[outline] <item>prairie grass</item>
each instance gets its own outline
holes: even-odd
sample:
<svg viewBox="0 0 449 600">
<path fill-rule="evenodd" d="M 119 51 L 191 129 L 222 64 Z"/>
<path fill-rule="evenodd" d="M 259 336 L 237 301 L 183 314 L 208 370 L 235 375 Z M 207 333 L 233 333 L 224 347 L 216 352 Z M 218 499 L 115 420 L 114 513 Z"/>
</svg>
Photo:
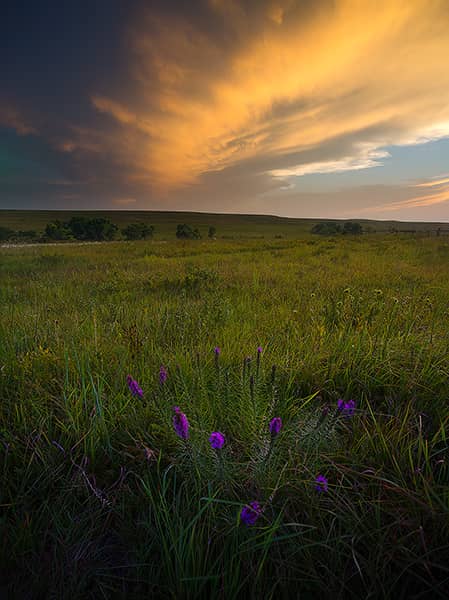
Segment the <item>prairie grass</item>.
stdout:
<svg viewBox="0 0 449 600">
<path fill-rule="evenodd" d="M 114 243 L 92 246 L 12 248 L 0 250 L 0 540 L 0 596 L 16 598 L 300 598 L 446 598 L 449 587 L 449 391 L 449 239 L 367 236 L 357 238 L 317 239 L 304 235 L 301 239 Z M 175 404 L 189 417 L 189 440 L 177 439 L 171 423 Z M 241 507 L 257 499 L 263 510 L 255 525 L 247 528 L 239 519 Z M 211 450 L 208 440 L 211 431 L 223 431 L 227 441 L 222 451 Z M 338 398 L 356 400 L 355 415 L 348 417 L 336 410 Z M 144 390 L 143 399 L 132 396 L 125 382 L 129 372 Z M 267 426 L 274 415 L 282 418 L 283 430 L 272 440 Z M 314 489 L 318 473 L 329 479 L 328 493 Z M 160 365 L 167 367 L 167 382 L 159 384 Z M 213 351 L 216 346 L 222 349 L 217 362 Z M 264 349 L 257 364 L 257 347 Z"/>
</svg>

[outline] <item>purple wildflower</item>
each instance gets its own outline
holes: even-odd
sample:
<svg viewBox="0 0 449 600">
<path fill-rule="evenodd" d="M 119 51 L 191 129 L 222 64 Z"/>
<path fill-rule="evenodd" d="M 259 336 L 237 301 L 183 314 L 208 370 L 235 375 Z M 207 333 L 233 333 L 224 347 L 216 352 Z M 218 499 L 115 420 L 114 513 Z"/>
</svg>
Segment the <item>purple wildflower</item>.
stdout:
<svg viewBox="0 0 449 600">
<path fill-rule="evenodd" d="M 188 439 L 189 435 L 189 423 L 187 418 L 185 414 L 181 412 L 180 408 L 176 405 L 173 409 L 175 413 L 173 417 L 173 425 L 176 433 L 180 438 L 184 439 Z"/>
<path fill-rule="evenodd" d="M 354 400 L 349 400 L 346 404 L 345 402 L 344 410 L 347 417 L 353 416 L 355 412 L 355 408 L 356 404 Z"/>
<path fill-rule="evenodd" d="M 320 474 L 316 477 L 315 481 L 316 485 L 315 486 L 315 490 L 319 492 L 319 493 L 328 491 L 328 481 L 326 477 Z"/>
<path fill-rule="evenodd" d="M 127 377 L 127 383 L 130 390 L 133 396 L 139 396 L 141 399 L 143 396 L 143 391 L 140 387 L 137 381 L 132 378 L 129 374 Z"/>
<path fill-rule="evenodd" d="M 254 501 L 249 504 L 244 506 L 241 511 L 240 516 L 241 520 L 245 525 L 250 526 L 254 525 L 262 512 L 260 505 L 257 501 Z"/>
<path fill-rule="evenodd" d="M 209 440 L 210 444 L 213 449 L 222 449 L 225 444 L 225 437 L 222 433 L 217 431 L 218 432 L 214 432 L 210 435 Z"/>
<path fill-rule="evenodd" d="M 282 419 L 279 417 L 274 417 L 270 422 L 269 427 L 270 433 L 272 437 L 276 437 L 280 431 L 282 427 Z"/>
<path fill-rule="evenodd" d="M 167 369 L 163 366 L 160 367 L 159 376 L 159 381 L 162 386 L 166 381 L 168 376 Z"/>
<path fill-rule="evenodd" d="M 217 356 L 219 356 L 221 352 L 221 351 L 220 347 L 215 347 L 214 350 L 214 354 Z"/>
<path fill-rule="evenodd" d="M 355 413 L 355 408 L 356 404 L 354 400 L 350 400 L 347 402 L 341 399 L 339 399 L 337 405 L 337 409 L 338 411 L 343 413 L 345 417 L 349 417 L 354 415 Z"/>
<path fill-rule="evenodd" d="M 257 353 L 260 355 L 261 354 L 263 350 L 261 346 L 258 346 L 257 351 Z"/>
</svg>

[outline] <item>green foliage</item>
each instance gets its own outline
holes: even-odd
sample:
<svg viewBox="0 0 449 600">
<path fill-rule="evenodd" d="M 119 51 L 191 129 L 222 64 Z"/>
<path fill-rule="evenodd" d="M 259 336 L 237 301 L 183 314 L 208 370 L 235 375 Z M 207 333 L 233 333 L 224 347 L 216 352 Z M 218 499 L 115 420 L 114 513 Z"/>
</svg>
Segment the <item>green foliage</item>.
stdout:
<svg viewBox="0 0 449 600">
<path fill-rule="evenodd" d="M 1 249 L 0 272 L 0 520 L 0 591 L 7 598 L 241 598 L 445 598 L 449 557 L 448 381 L 449 239 L 347 235 L 338 239 L 258 240 L 155 244 L 123 243 Z M 188 415 L 192 432 L 186 444 L 174 435 L 171 410 L 176 404 Z M 238 520 L 243 504 L 259 500 L 264 510 L 255 527 L 244 527 Z M 356 414 L 349 419 L 335 411 L 338 398 L 357 400 Z M 211 450 L 207 439 L 214 429 L 224 432 L 227 442 L 220 455 Z M 129 372 L 145 390 L 143 399 L 132 397 L 125 383 Z M 285 427 L 272 441 L 267 426 L 273 416 L 281 416 Z M 318 494 L 313 486 L 318 473 L 329 478 L 329 493 Z M 165 385 L 158 384 L 161 364 L 169 371 Z M 214 346 L 222 348 L 218 360 L 214 358 Z M 258 362 L 256 348 L 264 348 Z"/>
<path fill-rule="evenodd" d="M 35 240 L 39 238 L 37 231 L 33 230 L 19 230 L 17 233 L 17 238 L 20 240 L 26 240 L 31 241 Z"/>
<path fill-rule="evenodd" d="M 315 234 L 326 235 L 334 235 L 342 233 L 342 229 L 339 223 L 333 222 L 321 222 L 314 225 L 311 230 L 311 233 Z"/>
<path fill-rule="evenodd" d="M 107 219 L 99 217 L 89 219 L 85 217 L 73 217 L 67 222 L 63 222 L 58 220 L 48 223 L 45 229 L 45 238 L 54 241 L 59 241 L 73 239 L 84 241 L 109 241 L 114 239 L 118 231 L 118 227 Z"/>
<path fill-rule="evenodd" d="M 350 221 L 344 223 L 342 232 L 343 234 L 358 235 L 363 233 L 363 229 L 360 223 L 354 222 L 350 222 Z"/>
<path fill-rule="evenodd" d="M 347 221 L 342 225 L 337 222 L 321 222 L 314 225 L 311 230 L 311 233 L 316 234 L 324 235 L 328 236 L 340 234 L 344 234 L 357 235 L 363 233 L 363 229 L 360 223 Z"/>
<path fill-rule="evenodd" d="M 176 231 L 176 237 L 179 239 L 200 239 L 201 237 L 198 229 L 193 229 L 190 225 L 184 224 L 178 224 Z"/>
<path fill-rule="evenodd" d="M 138 223 L 133 223 L 129 224 L 126 228 L 122 229 L 122 233 L 126 240 L 136 240 L 147 239 L 153 237 L 154 231 L 154 227 L 145 223 L 142 222 Z"/>
<path fill-rule="evenodd" d="M 1 226 L 0 229 L 0 241 L 7 241 L 11 239 L 14 235 L 14 231 L 12 229 L 5 227 Z"/>
<path fill-rule="evenodd" d="M 72 232 L 66 223 L 57 220 L 47 224 L 45 230 L 45 237 L 49 240 L 54 241 L 58 241 L 67 240 L 72 238 Z"/>
<path fill-rule="evenodd" d="M 214 238 L 216 235 L 216 228 L 214 226 L 210 226 L 208 230 L 208 237 L 210 238 Z"/>
<path fill-rule="evenodd" d="M 117 225 L 102 217 L 98 217 L 89 219 L 84 217 L 72 217 L 66 225 L 71 232 L 74 238 L 78 240 L 105 241 L 109 241 L 115 238 L 118 231 Z"/>
</svg>

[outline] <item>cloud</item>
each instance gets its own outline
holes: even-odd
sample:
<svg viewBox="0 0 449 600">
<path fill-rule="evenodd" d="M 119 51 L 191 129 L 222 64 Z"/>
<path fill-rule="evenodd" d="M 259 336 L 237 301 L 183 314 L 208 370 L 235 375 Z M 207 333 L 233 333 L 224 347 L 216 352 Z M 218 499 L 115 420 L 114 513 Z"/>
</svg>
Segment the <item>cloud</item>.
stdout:
<svg viewBox="0 0 449 600">
<path fill-rule="evenodd" d="M 39 134 L 37 128 L 32 125 L 28 121 L 21 113 L 18 109 L 10 105 L 0 103 L 0 126 L 12 129 L 20 136 L 33 135 Z"/>
<path fill-rule="evenodd" d="M 130 68 L 137 85 L 133 100 L 93 93 L 92 103 L 99 112 L 106 114 L 121 127 L 115 132 L 117 160 L 134 165 L 134 177 L 147 178 L 160 188 L 177 188 L 198 182 L 204 174 L 224 170 L 237 165 L 265 161 L 268 172 L 277 177 L 364 169 L 380 165 L 387 157 L 386 146 L 418 144 L 449 136 L 449 72 L 447 68 L 449 11 L 444 0 L 380 0 L 374 3 L 351 0 L 320 1 L 307 3 L 292 0 L 275 2 L 246 2 L 211 0 L 200 15 L 173 14 L 160 11 L 142 12 L 129 28 Z M 354 136 L 352 149 L 334 147 L 333 156 L 324 158 L 333 140 L 348 135 Z M 294 162 L 313 148 L 323 151 L 313 162 Z M 365 134 L 376 129 L 377 136 Z M 127 134 L 128 144 L 121 143 Z"/>
<path fill-rule="evenodd" d="M 416 183 L 409 187 L 416 189 L 424 188 L 430 190 L 423 194 L 414 195 L 410 198 L 402 201 L 389 203 L 378 207 L 379 210 L 394 211 L 410 208 L 417 208 L 426 207 L 447 202 L 449 201 L 449 177 L 442 176 L 438 178 L 427 181 Z"/>
<path fill-rule="evenodd" d="M 52 168 L 44 177 L 83 183 L 84 197 L 101 198 L 101 205 L 137 198 L 135 206 L 185 209 L 271 211 L 269 203 L 286 214 L 318 214 L 317 201 L 322 202 L 326 214 L 339 214 L 348 209 L 356 213 L 357 203 L 354 189 L 349 194 L 334 187 L 328 201 L 307 175 L 321 173 L 320 181 L 343 181 L 351 171 L 368 178 L 370 169 L 380 179 L 396 156 L 394 146 L 415 146 L 449 137 L 449 35 L 449 5 L 447 0 L 207 0 L 195 2 L 154 0 L 151 4 L 138 2 L 121 13 L 122 40 L 113 40 L 118 52 L 104 53 L 99 72 L 92 61 L 77 87 L 61 85 L 61 93 L 49 99 L 48 91 L 25 98 L 7 110 L 0 102 L 0 123 L 31 143 L 38 135 L 45 152 L 37 145 L 29 157 L 22 144 L 17 152 L 17 163 L 35 171 L 47 160 Z M 391 197 L 390 211 L 413 210 L 428 203 L 445 205 L 445 181 L 438 187 L 424 178 L 416 184 L 360 189 L 360 210 L 377 210 Z M 21 169 L 16 169 L 17 179 L 23 179 Z M 304 204 L 312 197 L 310 211 Z"/>
<path fill-rule="evenodd" d="M 114 204 L 120 206 L 130 206 L 134 204 L 138 201 L 134 198 L 124 197 L 122 198 L 115 198 L 113 201 Z"/>
<path fill-rule="evenodd" d="M 389 152 L 362 146 L 358 156 L 347 156 L 340 159 L 317 162 L 311 162 L 284 169 L 273 170 L 269 173 L 274 177 L 282 178 L 291 177 L 300 177 L 308 174 L 321 173 L 339 173 L 376 167 L 384 165 L 381 159 L 390 157 Z"/>
</svg>

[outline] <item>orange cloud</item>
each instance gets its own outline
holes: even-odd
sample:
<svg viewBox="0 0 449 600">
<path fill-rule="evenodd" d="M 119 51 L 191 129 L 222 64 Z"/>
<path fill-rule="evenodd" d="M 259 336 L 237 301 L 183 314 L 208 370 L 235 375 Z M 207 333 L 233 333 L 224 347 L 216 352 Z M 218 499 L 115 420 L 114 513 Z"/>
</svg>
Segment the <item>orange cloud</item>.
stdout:
<svg viewBox="0 0 449 600">
<path fill-rule="evenodd" d="M 260 10 L 250 14 L 237 0 L 210 0 L 210 10 L 222 28 L 214 36 L 181 16 L 165 21 L 162 16 L 141 15 L 130 29 L 129 38 L 132 51 L 132 70 L 137 83 L 135 103 L 130 103 L 94 94 L 91 101 L 97 110 L 110 116 L 120 127 L 114 132 L 117 158 L 133 166 L 133 178 L 147 178 L 165 189 L 194 183 L 204 174 L 240 164 L 262 161 L 270 166 L 264 170 L 277 177 L 373 167 L 387 155 L 383 149 L 386 145 L 420 143 L 449 135 L 449 72 L 447 68 L 449 8 L 446 0 L 352 0 L 318 1 L 304 14 L 304 3 L 293 0 L 260 3 Z M 331 158 L 324 151 L 340 136 L 352 136 L 351 148 L 333 148 Z M 300 155 L 312 148 L 323 149 L 323 156 L 304 162 Z"/>
<path fill-rule="evenodd" d="M 392 202 L 367 209 L 371 212 L 396 211 L 407 209 L 421 208 L 444 203 L 449 201 L 449 177 L 440 177 L 438 178 L 412 184 L 408 187 L 412 190 L 424 188 L 430 190 L 428 193 L 415 195 L 414 193 L 410 198 L 404 200 Z"/>
</svg>

